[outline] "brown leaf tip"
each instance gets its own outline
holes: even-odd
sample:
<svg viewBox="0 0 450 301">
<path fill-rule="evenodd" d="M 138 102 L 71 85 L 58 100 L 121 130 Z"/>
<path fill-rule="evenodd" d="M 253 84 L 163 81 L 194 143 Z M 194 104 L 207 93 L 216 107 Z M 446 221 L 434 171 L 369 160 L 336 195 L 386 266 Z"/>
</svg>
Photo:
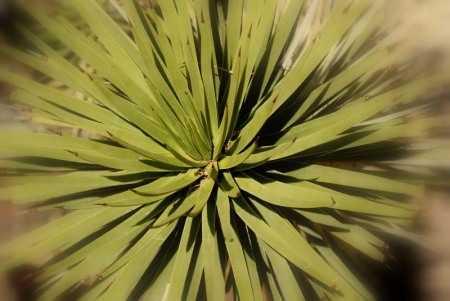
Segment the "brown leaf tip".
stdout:
<svg viewBox="0 0 450 301">
<path fill-rule="evenodd" d="M 277 98 L 276 96 L 272 102 L 273 102 L 274 105 L 277 101 L 278 99 L 278 95 Z"/>
<path fill-rule="evenodd" d="M 203 11 L 203 9 L 201 9 L 200 20 L 201 23 L 205 23 Z"/>
<path fill-rule="evenodd" d="M 95 81 L 94 80 L 90 73 L 86 72 L 85 72 L 87 76 L 88 76 L 91 81 Z"/>
<path fill-rule="evenodd" d="M 337 203 L 331 195 L 332 205 L 333 206 L 335 206 Z"/>
<path fill-rule="evenodd" d="M 74 151 L 69 150 L 65 150 L 68 152 L 76 156 L 77 157 L 79 157 L 79 153 Z"/>
</svg>

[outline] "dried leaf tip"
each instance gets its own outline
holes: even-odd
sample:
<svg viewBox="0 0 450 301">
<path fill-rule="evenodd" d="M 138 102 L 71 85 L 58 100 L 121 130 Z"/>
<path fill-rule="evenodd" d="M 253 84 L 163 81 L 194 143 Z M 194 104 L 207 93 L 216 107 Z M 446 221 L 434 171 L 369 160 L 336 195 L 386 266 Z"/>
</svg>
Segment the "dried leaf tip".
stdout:
<svg viewBox="0 0 450 301">
<path fill-rule="evenodd" d="M 250 40 L 252 33 L 253 24 L 251 24 L 248 32 L 247 36 Z"/>
<path fill-rule="evenodd" d="M 336 292 L 340 291 L 338 289 L 338 288 L 337 284 L 333 284 L 331 287 L 332 290 Z"/>
<path fill-rule="evenodd" d="M 89 74 L 91 73 L 85 72 L 87 76 L 88 76 L 91 81 L 94 81 L 93 77 Z"/>
<path fill-rule="evenodd" d="M 49 131 L 59 136 L 62 136 L 62 132 L 51 129 L 49 129 Z"/>
<path fill-rule="evenodd" d="M 201 9 L 200 17 L 200 21 L 201 23 L 205 23 L 203 11 L 203 9 Z"/>
<path fill-rule="evenodd" d="M 79 157 L 79 153 L 74 151 L 69 150 L 65 150 L 68 152 L 76 156 L 77 157 Z"/>
<path fill-rule="evenodd" d="M 331 195 L 332 205 L 333 206 L 335 206 L 337 203 Z"/>
</svg>

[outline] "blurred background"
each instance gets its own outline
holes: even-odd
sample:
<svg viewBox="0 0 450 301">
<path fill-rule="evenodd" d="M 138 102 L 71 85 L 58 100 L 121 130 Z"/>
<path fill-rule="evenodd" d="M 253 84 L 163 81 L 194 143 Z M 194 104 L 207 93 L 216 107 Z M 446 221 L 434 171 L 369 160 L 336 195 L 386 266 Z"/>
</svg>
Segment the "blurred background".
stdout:
<svg viewBox="0 0 450 301">
<path fill-rule="evenodd" d="M 379 297 L 381 301 L 389 300 L 450 301 L 450 190 L 446 184 L 438 187 L 430 187 L 426 197 L 423 201 L 423 208 L 417 220 L 415 230 L 423 235 L 421 245 L 397 241 L 390 246 L 395 259 L 390 260 L 380 267 L 375 282 L 379 290 Z M 440 64 L 450 69 L 450 0 L 395 0 L 386 2 L 390 17 L 391 27 L 397 39 L 403 40 L 419 54 L 427 64 Z M 0 244 L 10 237 L 65 214 L 57 210 L 51 214 L 28 213 L 21 215 L 13 214 L 11 208 L 0 202 Z M 24 277 L 31 271 L 26 267 L 7 276 L 0 276 L 0 301 L 30 301 L 29 292 L 33 290 L 33 279 Z M 16 21 L 21 17 L 13 9 L 14 0 L 0 0 L 0 45 L 16 40 L 11 24 Z M 23 122 L 3 105 L 0 109 L 0 122 L 21 126 Z M 441 109 L 450 115 L 450 86 L 442 96 Z M 450 168 L 448 160 L 433 162 L 443 169 L 443 182 L 449 182 L 448 172 Z M 8 103 L 7 95 L 0 87 L 0 103 Z M 29 0 L 44 5 L 51 5 L 52 0 Z M 446 135 L 450 134 L 450 122 L 448 122 Z"/>
<path fill-rule="evenodd" d="M 405 264 L 407 270 L 399 272 L 407 275 L 405 279 L 413 294 L 411 297 L 419 300 L 446 301 L 450 300 L 450 191 L 448 186 L 443 188 L 430 188 L 426 198 L 423 202 L 423 209 L 417 223 L 417 230 L 423 234 L 423 243 L 428 249 L 416 247 L 410 250 Z M 392 22 L 397 25 L 393 28 L 399 29 L 399 38 L 407 40 L 427 60 L 431 58 L 432 63 L 444 64 L 446 69 L 450 69 L 450 0 L 395 0 L 388 3 Z M 442 110 L 450 117 L 450 87 L 442 97 Z M 443 173 L 445 177 L 443 180 L 448 182 L 448 160 L 440 163 L 447 171 Z M 450 130 L 450 118 L 447 118 L 447 138 Z M 398 300 L 402 299 L 400 294 Z M 390 290 L 395 290 L 394 286 Z"/>
</svg>

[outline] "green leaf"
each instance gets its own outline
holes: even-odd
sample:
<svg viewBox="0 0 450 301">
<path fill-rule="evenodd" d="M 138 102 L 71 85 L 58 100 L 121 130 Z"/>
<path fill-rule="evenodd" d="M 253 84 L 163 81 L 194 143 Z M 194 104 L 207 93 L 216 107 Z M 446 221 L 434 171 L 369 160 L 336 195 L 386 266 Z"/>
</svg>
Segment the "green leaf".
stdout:
<svg viewBox="0 0 450 301">
<path fill-rule="evenodd" d="M 258 247 L 256 247 L 260 245 L 252 241 L 252 235 L 250 230 L 246 227 L 246 233 L 240 237 L 244 248 L 244 254 L 246 261 L 247 267 L 249 274 L 250 280 L 252 284 L 252 289 L 255 300 L 264 300 L 258 268 L 256 254 L 260 251 Z"/>
<path fill-rule="evenodd" d="M 273 274 L 276 275 L 276 281 L 285 300 L 292 298 L 296 300 L 305 300 L 305 299 L 299 284 L 290 266 L 288 261 L 268 246 L 261 240 L 259 243 L 270 262 L 270 266 L 273 271 Z"/>
<path fill-rule="evenodd" d="M 443 120 L 439 117 L 435 117 L 427 118 L 423 117 L 421 120 L 404 124 L 390 126 L 385 121 L 382 127 L 372 133 L 368 133 L 361 138 L 355 141 L 337 149 L 337 151 L 351 148 L 356 147 L 368 145 L 368 144 L 382 142 L 396 139 L 397 138 L 409 138 L 420 137 L 427 134 L 427 131 L 440 128 L 443 124 Z"/>
<path fill-rule="evenodd" d="M 291 134 L 285 135 L 278 143 L 295 138 L 301 133 L 301 137 L 295 140 L 294 144 L 285 151 L 271 158 L 271 160 L 279 159 L 298 154 L 308 149 L 325 143 L 338 138 L 338 135 L 353 126 L 396 104 L 410 101 L 417 95 L 423 93 L 424 89 L 428 89 L 432 86 L 436 85 L 440 80 L 436 77 L 429 77 L 425 79 L 421 79 L 397 89 L 376 96 L 367 101 L 362 97 L 346 105 L 335 112 L 313 120 L 304 124 L 297 126 L 291 130 Z"/>
<path fill-rule="evenodd" d="M 242 19 L 243 6 L 243 1 L 235 0 L 231 0 L 229 4 L 228 2 L 226 15 L 227 17 L 226 22 L 227 26 L 226 35 L 226 43 L 227 47 L 226 51 L 227 57 L 227 68 L 230 69 L 232 68 L 233 57 L 238 49 L 239 38 L 241 37 Z"/>
<path fill-rule="evenodd" d="M 169 176 L 162 178 L 156 180 L 135 190 L 135 192 L 141 195 L 148 196 L 153 196 L 162 195 L 176 191 L 181 189 L 191 184 L 197 180 L 201 176 L 197 169 L 190 169 L 188 171 L 174 175 Z"/>
<path fill-rule="evenodd" d="M 245 150 L 237 155 L 227 156 L 226 155 L 221 158 L 218 163 L 221 170 L 231 169 L 232 168 L 238 166 L 248 158 L 253 153 L 256 148 L 257 144 L 255 141 L 254 143 Z"/>
<path fill-rule="evenodd" d="M 23 76 L 7 71 L 3 67 L 0 71 L 0 79 L 4 81 L 9 82 L 20 88 L 29 92 L 30 93 L 40 97 L 51 103 L 70 111 L 84 114 L 88 118 L 104 124 L 111 123 L 120 127 L 130 128 L 120 118 L 108 110 L 101 107 L 62 92 L 49 86 L 41 84 Z"/>
<path fill-rule="evenodd" d="M 93 284 L 94 287 L 87 292 L 87 293 L 80 297 L 79 301 L 99 300 L 100 295 L 105 291 L 108 289 L 111 284 L 115 279 L 114 277 L 109 277 L 105 279 L 104 279 L 99 283 Z"/>
<path fill-rule="evenodd" d="M 152 225 L 154 227 L 159 227 L 172 221 L 177 219 L 182 216 L 187 214 L 189 211 L 195 204 L 196 199 L 190 196 L 191 194 L 184 198 L 184 193 L 178 196 L 176 200 L 169 205 L 165 209 L 158 218 Z"/>
<path fill-rule="evenodd" d="M 207 1 L 195 1 L 194 4 L 196 12 L 197 22 L 199 28 L 200 44 L 200 68 L 206 100 L 206 109 L 208 114 L 208 118 L 211 129 L 210 137 L 214 137 L 217 133 L 219 127 L 218 122 L 217 110 L 218 88 L 216 84 L 215 74 L 218 72 L 216 56 L 214 50 L 214 42 L 213 44 L 214 37 L 212 19 L 210 11 L 214 6 Z"/>
<path fill-rule="evenodd" d="M 165 164 L 185 168 L 190 166 L 176 158 L 169 152 L 164 148 L 159 145 L 147 137 L 141 135 L 137 135 L 129 133 L 116 129 L 109 132 L 112 139 L 116 141 L 124 147 L 134 151 L 145 156 L 151 160 Z M 127 141 L 132 141 L 131 143 Z"/>
<path fill-rule="evenodd" d="M 279 60 L 283 50 L 289 40 L 289 36 L 294 28 L 295 28 L 295 24 L 303 6 L 304 1 L 290 1 L 285 10 L 283 17 L 279 20 L 278 24 L 274 25 L 275 29 L 271 42 L 268 46 L 271 49 L 268 52 L 269 57 L 265 65 L 262 64 L 257 67 L 260 68 L 265 68 L 264 77 L 261 83 L 259 98 L 260 99 L 268 83 L 274 69 Z"/>
<path fill-rule="evenodd" d="M 371 300 L 372 298 L 370 293 L 364 286 L 359 279 L 355 277 L 355 276 L 352 272 L 342 260 L 328 247 L 324 247 L 319 245 L 315 245 L 315 247 L 323 257 L 343 278 L 347 280 L 348 284 L 352 286 L 360 295 L 360 296 L 366 300 Z"/>
<path fill-rule="evenodd" d="M 403 182 L 369 174 L 369 173 L 354 171 L 320 165 L 305 165 L 300 167 L 299 165 L 297 169 L 290 171 L 283 171 L 280 169 L 283 175 L 293 177 L 299 181 L 305 181 L 303 180 L 333 184 L 377 191 L 383 191 L 404 194 L 412 196 L 422 195 L 423 191 L 423 188 L 419 186 Z"/>
<path fill-rule="evenodd" d="M 164 195 L 150 196 L 142 196 L 136 193 L 131 190 L 128 190 L 123 192 L 114 194 L 100 199 L 95 202 L 95 204 L 103 206 L 123 207 L 134 206 L 153 203 L 160 201 L 174 193 L 169 193 Z"/>
<path fill-rule="evenodd" d="M 238 215 L 245 223 L 258 237 L 264 241 L 271 247 L 292 263 L 313 277 L 330 287 L 334 286 L 338 280 L 336 273 L 326 264 L 301 236 L 287 221 L 282 219 L 272 211 L 266 209 L 264 219 L 271 218 L 266 223 L 257 212 L 256 212 L 248 205 L 246 200 L 242 198 L 238 198 L 233 201 L 235 211 Z M 259 206 L 258 209 L 264 209 L 264 206 Z M 252 204 L 256 205 L 258 202 L 253 201 Z"/>
<path fill-rule="evenodd" d="M 78 151 L 66 150 L 74 156 L 80 158 L 84 160 L 88 163 L 93 163 L 97 165 L 112 169 L 133 171 L 140 172 L 160 172 L 167 171 L 167 167 L 160 168 L 157 162 L 152 166 L 150 161 L 147 161 L 148 164 L 134 159 L 121 159 L 106 155 L 98 151 L 92 150 L 82 150 Z"/>
<path fill-rule="evenodd" d="M 170 277 L 175 265 L 175 261 L 176 257 L 174 256 L 165 256 L 163 260 L 160 262 L 156 272 L 158 276 L 142 297 L 143 300 L 147 300 L 149 299 L 156 298 L 159 300 L 163 300 L 165 296 L 167 296 L 169 285 L 168 283 L 170 279 Z M 106 301 L 109 299 L 105 299 Z"/>
<path fill-rule="evenodd" d="M 54 299 L 62 293 L 74 285 L 86 279 L 87 276 L 94 276 L 98 275 L 126 250 L 127 246 L 134 240 L 145 227 L 145 224 L 141 224 L 135 225 L 146 216 L 149 210 L 148 208 L 143 208 L 134 215 L 114 228 L 110 232 L 99 238 L 90 244 L 88 253 L 85 248 L 81 252 L 77 252 L 61 262 L 54 264 L 51 268 L 46 270 L 40 277 L 45 278 L 65 270 L 65 268 L 70 267 L 59 280 L 52 284 L 51 288 L 46 290 L 42 298 Z M 91 272 L 86 275 L 87 270 Z"/>
<path fill-rule="evenodd" d="M 339 7 L 331 13 L 324 27 L 321 31 L 315 42 L 310 45 L 304 52 L 304 53 L 287 74 L 283 78 L 273 91 L 270 97 L 266 101 L 272 101 L 277 97 L 277 102 L 273 111 L 277 110 L 310 74 L 320 63 L 333 46 L 336 44 L 369 4 L 369 1 L 361 1 L 357 3 L 346 3 L 349 5 L 344 7 L 343 3 L 339 3 Z"/>
<path fill-rule="evenodd" d="M 65 127 L 80 128 L 102 135 L 107 135 L 106 127 L 102 124 L 93 120 L 82 117 L 70 111 L 71 110 L 62 109 L 56 105 L 34 95 L 24 90 L 16 90 L 10 94 L 11 99 L 27 106 L 38 112 L 40 117 L 45 116 L 49 122 L 57 123 L 54 125 Z"/>
<path fill-rule="evenodd" d="M 220 180 L 219 184 L 222 190 L 227 193 L 228 196 L 232 198 L 238 197 L 240 196 L 240 192 L 239 188 L 234 179 L 230 171 L 223 171 Z"/>
<path fill-rule="evenodd" d="M 102 188 L 112 188 L 127 184 L 135 183 L 141 181 L 141 179 L 126 183 L 118 182 L 110 179 L 104 176 L 112 173 L 101 171 L 86 171 L 84 172 L 74 172 L 59 176 L 57 188 L 55 187 L 54 176 L 25 176 L 4 178 L 5 182 L 12 184 L 17 184 L 3 189 L 4 197 L 13 199 L 15 203 L 28 203 L 39 202 L 50 199 L 83 192 L 89 193 L 89 191 Z"/>
<path fill-rule="evenodd" d="M 241 189 L 253 195 L 266 202 L 280 206 L 295 208 L 306 208 L 329 207 L 333 205 L 333 201 L 331 196 L 320 192 L 316 190 L 306 189 L 273 180 L 256 173 L 257 172 L 249 172 L 247 173 L 241 172 L 235 179 L 240 189 Z"/>
<path fill-rule="evenodd" d="M 38 276 L 41 280 L 57 274 L 61 271 L 67 270 L 81 261 L 87 261 L 82 265 L 78 266 L 70 271 L 64 278 L 64 282 L 73 276 L 73 270 L 77 270 L 81 273 L 85 272 L 86 264 L 93 274 L 93 263 L 88 260 L 89 258 L 96 257 L 98 261 L 94 265 L 107 266 L 117 258 L 120 258 L 123 250 L 121 249 L 131 244 L 148 225 L 150 221 L 142 222 L 155 208 L 155 206 L 147 206 L 142 208 L 124 221 L 117 225 L 109 231 L 90 242 L 83 245 L 73 253 L 52 264 L 52 265 L 45 269 L 43 273 Z M 100 258 L 105 261 L 102 265 Z M 78 281 L 80 279 L 75 279 L 74 282 Z"/>
<path fill-rule="evenodd" d="M 217 199 L 217 208 L 221 226 L 225 241 L 226 246 L 238 292 L 240 300 L 254 300 L 251 281 L 249 275 L 242 247 L 235 227 L 236 227 L 231 210 L 229 200 L 225 192 L 219 189 Z"/>
<path fill-rule="evenodd" d="M 200 213 L 210 198 L 212 192 L 215 184 L 215 181 L 211 178 L 207 178 L 200 181 L 199 188 L 192 194 L 196 193 L 196 201 L 194 206 L 191 211 L 190 210 L 189 216 L 194 216 Z"/>
<path fill-rule="evenodd" d="M 229 119 L 228 112 L 228 108 L 229 107 L 225 106 L 224 110 L 219 129 L 213 139 L 213 143 L 214 149 L 213 154 L 213 158 L 217 158 L 223 150 L 226 138 L 226 135 L 229 130 L 228 117 Z"/>
<path fill-rule="evenodd" d="M 194 300 L 199 296 L 200 299 L 203 293 L 201 289 L 201 284 L 203 273 L 203 261 L 200 259 L 204 257 L 203 256 L 204 249 L 203 247 L 199 249 L 199 250 L 194 257 L 193 264 L 195 263 L 194 267 L 187 278 L 190 279 L 190 285 L 188 286 L 186 295 L 185 300 Z M 149 296 L 153 297 L 153 295 Z"/>
<path fill-rule="evenodd" d="M 335 77 L 321 85 L 312 92 L 302 104 L 289 121 L 285 124 L 284 129 L 288 128 L 314 106 L 318 106 L 326 101 L 365 74 L 369 74 L 386 66 L 388 62 L 385 61 L 390 58 L 388 50 L 382 49 L 359 60 L 346 69 L 341 72 Z M 287 106 L 285 110 L 287 110 L 291 107 Z M 382 66 L 379 62 L 383 62 Z"/>
<path fill-rule="evenodd" d="M 345 242 L 350 246 L 370 257 L 375 260 L 380 261 L 384 260 L 385 256 L 382 251 L 384 244 L 381 240 L 369 232 L 356 225 L 347 225 L 340 222 L 327 214 L 321 214 L 303 211 L 299 212 L 312 221 L 322 223 L 331 227 L 326 229 L 335 237 Z"/>
<path fill-rule="evenodd" d="M 264 164 L 269 161 L 271 157 L 283 152 L 289 148 L 295 141 L 285 143 L 275 146 L 262 147 L 256 148 L 254 152 L 241 164 L 235 167 L 234 170 L 244 170 L 251 169 Z"/>
<path fill-rule="evenodd" d="M 143 236 L 133 245 L 125 252 L 112 264 L 99 275 L 104 278 L 109 277 L 114 277 L 119 270 L 130 262 L 134 260 L 139 254 L 140 257 L 142 252 L 146 252 L 147 254 L 155 256 L 165 239 L 168 239 L 169 235 L 173 232 L 177 224 L 176 222 L 173 222 L 158 228 L 149 228 Z M 123 277 L 127 277 L 124 274 Z M 123 285 L 129 285 L 124 283 Z"/>
<path fill-rule="evenodd" d="M 217 232 L 216 217 L 216 207 L 214 203 L 208 202 L 205 209 L 202 212 L 202 243 L 204 272 L 204 276 L 206 289 L 206 293 L 208 300 L 217 301 L 223 300 L 225 292 L 225 284 L 224 273 L 222 268 L 219 240 Z"/>
<path fill-rule="evenodd" d="M 276 101 L 276 99 L 271 102 L 266 102 L 259 108 L 255 112 L 254 116 L 251 116 L 250 121 L 245 125 L 243 129 L 239 131 L 239 135 L 227 148 L 227 153 L 231 154 L 235 154 L 239 153 L 243 149 L 253 140 L 267 120 L 271 112 Z"/>
<path fill-rule="evenodd" d="M 328 194 L 333 201 L 333 204 L 331 208 L 374 215 L 404 218 L 413 218 L 417 213 L 413 208 L 404 208 L 395 204 L 400 202 L 394 202 L 394 204 L 389 202 L 386 203 L 381 200 L 353 196 L 309 182 L 304 181 L 299 183 L 292 183 L 296 186 L 300 186 L 306 189 L 311 189 L 319 192 Z"/>
<path fill-rule="evenodd" d="M 63 217 L 50 224 L 46 225 L 31 232 L 5 247 L 1 253 L 8 256 L 15 255 L 12 259 L 5 262 L 2 268 L 11 267 L 19 263 L 29 262 L 38 257 L 55 250 L 63 250 L 68 248 L 86 236 L 97 231 L 103 226 L 124 214 L 132 208 L 107 208 L 85 209 Z M 78 230 L 82 225 L 83 231 Z"/>
<path fill-rule="evenodd" d="M 183 230 L 183 231 L 176 256 L 175 264 L 176 268 L 174 268 L 169 283 L 168 289 L 167 300 L 182 300 L 183 295 L 183 291 L 185 287 L 186 283 L 186 279 L 188 272 L 189 267 L 192 263 L 192 256 L 197 235 L 200 227 L 201 219 L 200 217 L 192 218 L 187 216 Z"/>
<path fill-rule="evenodd" d="M 111 300 L 111 298 L 119 298 L 123 300 L 127 299 L 134 288 L 145 272 L 156 255 L 164 240 L 168 238 L 170 231 L 165 231 L 164 236 L 160 233 L 159 239 L 152 240 L 152 243 L 148 243 L 142 250 L 130 257 L 128 263 L 118 271 L 115 280 L 102 296 L 99 300 Z M 165 228 L 170 230 L 170 224 Z"/>
</svg>

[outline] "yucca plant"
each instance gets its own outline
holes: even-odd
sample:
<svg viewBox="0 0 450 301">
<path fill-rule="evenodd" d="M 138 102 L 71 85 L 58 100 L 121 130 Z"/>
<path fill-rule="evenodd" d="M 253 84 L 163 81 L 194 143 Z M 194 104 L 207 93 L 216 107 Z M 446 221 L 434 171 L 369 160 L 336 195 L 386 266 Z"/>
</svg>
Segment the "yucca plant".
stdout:
<svg viewBox="0 0 450 301">
<path fill-rule="evenodd" d="M 60 8 L 70 12 L 72 23 L 61 13 L 46 14 L 23 1 L 16 2 L 44 30 L 38 33 L 19 24 L 18 28 L 28 42 L 25 50 L 2 45 L 2 53 L 36 70 L 32 77 L 2 67 L 0 79 L 16 87 L 10 96 L 23 115 L 47 129 L 43 132 L 1 130 L 3 181 L 2 197 L 23 210 L 65 209 L 66 215 L 2 247 L 3 270 L 52 254 L 36 277 L 42 287 L 37 294 L 41 300 L 56 300 L 64 293 L 80 290 L 82 300 L 223 300 L 228 297 L 237 300 L 366 300 L 374 298 L 360 277 L 361 258 L 383 262 L 387 250 L 376 229 L 398 233 L 416 215 L 416 208 L 407 201 L 422 194 L 423 188 L 414 181 L 399 178 L 407 168 L 400 168 L 416 137 L 438 125 L 439 119 L 429 116 L 430 103 L 416 104 L 443 81 L 440 73 L 411 79 L 409 55 L 383 27 L 383 8 L 381 1 L 355 0 L 318 1 L 246 0 L 211 1 L 205 0 L 117 1 L 71 0 L 61 2 Z"/>
</svg>

